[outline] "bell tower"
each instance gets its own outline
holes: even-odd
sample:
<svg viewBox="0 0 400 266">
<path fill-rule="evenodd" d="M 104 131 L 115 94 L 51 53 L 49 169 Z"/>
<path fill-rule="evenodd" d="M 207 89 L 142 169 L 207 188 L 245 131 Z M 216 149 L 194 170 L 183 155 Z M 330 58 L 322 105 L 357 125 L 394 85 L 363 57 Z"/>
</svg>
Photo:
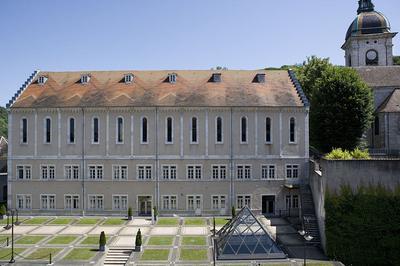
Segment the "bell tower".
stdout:
<svg viewBox="0 0 400 266">
<path fill-rule="evenodd" d="M 375 11 L 375 7 L 371 0 L 359 0 L 358 2 L 357 17 L 354 19 L 347 32 L 345 42 L 342 47 L 345 52 L 345 65 L 349 67 L 376 66 L 389 66 L 393 65 L 393 48 L 392 39 L 398 34 L 390 32 L 390 24 L 387 18 L 382 13 Z"/>
</svg>

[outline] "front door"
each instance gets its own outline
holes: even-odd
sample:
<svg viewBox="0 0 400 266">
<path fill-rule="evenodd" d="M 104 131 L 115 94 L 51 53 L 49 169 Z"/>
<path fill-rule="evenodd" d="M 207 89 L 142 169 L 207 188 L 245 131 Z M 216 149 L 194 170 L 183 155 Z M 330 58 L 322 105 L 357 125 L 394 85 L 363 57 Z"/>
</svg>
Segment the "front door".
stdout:
<svg viewBox="0 0 400 266">
<path fill-rule="evenodd" d="M 139 215 L 144 216 L 149 216 L 151 215 L 152 201 L 152 196 L 138 196 L 138 203 Z"/>
<path fill-rule="evenodd" d="M 275 213 L 275 196 L 262 196 L 262 213 L 267 215 L 271 215 Z"/>
</svg>

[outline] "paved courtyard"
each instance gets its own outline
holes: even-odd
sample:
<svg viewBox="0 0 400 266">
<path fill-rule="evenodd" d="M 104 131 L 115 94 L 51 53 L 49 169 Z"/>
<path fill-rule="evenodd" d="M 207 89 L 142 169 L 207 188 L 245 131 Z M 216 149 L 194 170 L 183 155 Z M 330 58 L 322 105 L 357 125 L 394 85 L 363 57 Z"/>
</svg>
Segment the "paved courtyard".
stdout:
<svg viewBox="0 0 400 266">
<path fill-rule="evenodd" d="M 211 265 L 213 260 L 211 239 L 212 231 L 212 218 L 160 218 L 154 226 L 149 219 L 139 218 L 129 221 L 123 218 L 112 217 L 108 218 L 102 217 L 21 217 L 22 224 L 14 227 L 16 259 L 17 263 L 29 265 L 39 263 L 43 266 L 49 262 L 49 254 L 52 253 L 52 262 L 56 265 L 102 265 L 107 253 L 98 252 L 98 241 L 100 232 L 104 231 L 107 238 L 107 247 L 112 248 L 120 248 L 133 249 L 136 233 L 140 229 L 142 233 L 143 247 L 142 252 L 133 252 L 126 265 Z M 3 228 L 7 220 L 0 220 L 0 266 L 9 261 L 10 247 L 5 246 L 7 236 L 11 239 L 11 231 Z M 220 229 L 228 219 L 219 217 L 217 221 L 216 230 Z M 286 260 L 272 263 L 277 263 L 281 265 L 297 265 L 294 261 Z M 252 265 L 253 262 L 238 262 L 238 265 Z M 218 263 L 218 265 L 236 265 L 232 263 Z"/>
</svg>

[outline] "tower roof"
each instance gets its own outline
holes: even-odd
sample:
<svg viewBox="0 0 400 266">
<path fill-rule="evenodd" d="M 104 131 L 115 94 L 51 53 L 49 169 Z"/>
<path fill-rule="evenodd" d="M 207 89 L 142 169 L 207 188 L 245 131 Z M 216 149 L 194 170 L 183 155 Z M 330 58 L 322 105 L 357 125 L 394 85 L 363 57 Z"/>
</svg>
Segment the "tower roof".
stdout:
<svg viewBox="0 0 400 266">
<path fill-rule="evenodd" d="M 383 14 L 379 12 L 374 10 L 374 5 L 371 0 L 359 0 L 359 6 L 357 12 L 358 14 L 348 29 L 346 36 L 346 41 L 352 36 L 360 36 L 364 35 L 373 34 L 385 33 L 390 32 L 390 24 L 387 18 Z"/>
</svg>

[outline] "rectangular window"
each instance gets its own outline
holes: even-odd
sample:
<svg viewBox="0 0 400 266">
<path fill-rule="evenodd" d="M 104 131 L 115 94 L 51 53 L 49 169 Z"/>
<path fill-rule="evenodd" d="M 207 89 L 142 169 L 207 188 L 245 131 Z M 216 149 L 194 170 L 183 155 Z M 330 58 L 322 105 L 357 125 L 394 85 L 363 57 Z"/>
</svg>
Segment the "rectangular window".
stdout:
<svg viewBox="0 0 400 266">
<path fill-rule="evenodd" d="M 73 118 L 69 118 L 68 131 L 68 143 L 70 144 L 74 144 L 75 142 L 75 119 Z"/>
<path fill-rule="evenodd" d="M 276 177 L 275 165 L 262 165 L 262 179 L 275 179 Z"/>
<path fill-rule="evenodd" d="M 190 143 L 193 144 L 198 144 L 198 121 L 197 117 L 192 117 L 191 120 L 191 136 Z"/>
<path fill-rule="evenodd" d="M 57 196 L 48 194 L 45 194 L 41 195 L 41 209 L 44 210 L 50 210 L 55 209 L 55 203 L 56 197 Z"/>
<path fill-rule="evenodd" d="M 163 165 L 162 168 L 162 175 L 164 180 L 172 179 L 176 179 L 177 177 L 177 166 L 175 165 Z"/>
<path fill-rule="evenodd" d="M 113 200 L 113 210 L 127 210 L 128 196 L 126 195 L 114 195 L 112 196 Z"/>
<path fill-rule="evenodd" d="M 116 180 L 127 180 L 128 174 L 128 166 L 124 165 L 113 165 L 113 179 Z"/>
<path fill-rule="evenodd" d="M 53 165 L 41 165 L 41 179 L 55 179 L 55 166 Z"/>
<path fill-rule="evenodd" d="M 104 196 L 102 195 L 88 195 L 89 207 L 90 210 L 103 210 L 104 206 Z"/>
<path fill-rule="evenodd" d="M 187 198 L 187 210 L 191 210 L 194 211 L 198 209 L 202 209 L 202 196 L 200 195 L 188 195 Z"/>
<path fill-rule="evenodd" d="M 20 131 L 21 129 L 20 138 L 21 138 L 20 142 L 23 144 L 27 144 L 28 142 L 28 136 L 27 138 L 28 132 L 28 123 L 26 118 L 22 118 L 21 123 L 21 127 Z"/>
<path fill-rule="evenodd" d="M 225 209 L 226 207 L 226 196 L 224 195 L 214 195 L 211 197 L 212 203 L 212 209 L 214 210 L 218 210 Z"/>
<path fill-rule="evenodd" d="M 29 165 L 18 165 L 17 168 L 17 178 L 20 179 L 31 179 L 31 166 Z"/>
<path fill-rule="evenodd" d="M 147 144 L 148 142 L 148 124 L 147 119 L 146 117 L 142 117 L 141 122 L 141 144 Z"/>
<path fill-rule="evenodd" d="M 299 208 L 299 196 L 297 195 L 287 195 L 286 198 L 286 209 L 288 210 L 292 208 Z"/>
<path fill-rule="evenodd" d="M 64 202 L 64 208 L 68 210 L 75 210 L 80 208 L 79 195 L 64 195 L 65 204 Z"/>
<path fill-rule="evenodd" d="M 50 144 L 51 142 L 51 120 L 50 118 L 46 118 L 45 120 L 44 131 L 44 143 L 46 144 Z"/>
<path fill-rule="evenodd" d="M 237 179 L 251 179 L 251 166 L 249 165 L 237 165 Z"/>
<path fill-rule="evenodd" d="M 162 206 L 163 210 L 176 210 L 177 208 L 177 196 L 175 195 L 163 195 L 162 198 Z"/>
<path fill-rule="evenodd" d="M 103 166 L 101 165 L 90 165 L 88 166 L 89 172 L 89 179 L 95 180 L 96 179 L 103 179 Z"/>
<path fill-rule="evenodd" d="M 251 208 L 251 196 L 249 195 L 238 195 L 237 198 L 237 208 L 240 209 L 244 207 L 245 206 L 249 206 L 247 207 Z"/>
<path fill-rule="evenodd" d="M 64 168 L 64 178 L 67 179 L 79 179 L 79 165 L 65 165 Z"/>
<path fill-rule="evenodd" d="M 289 143 L 295 143 L 296 141 L 296 127 L 295 118 L 291 117 L 293 118 L 290 118 L 289 127 Z"/>
<path fill-rule="evenodd" d="M 201 165 L 188 165 L 187 168 L 187 179 L 201 179 L 202 177 L 202 169 Z"/>
<path fill-rule="evenodd" d="M 145 179 L 149 180 L 152 179 L 152 166 L 150 165 L 138 165 L 137 168 L 137 178 L 141 180 L 145 180 Z"/>
<path fill-rule="evenodd" d="M 272 127 L 271 118 L 267 117 L 265 121 L 266 124 L 264 125 L 266 126 L 265 129 L 265 142 L 269 144 L 272 143 L 272 139 L 271 128 Z"/>
<path fill-rule="evenodd" d="M 117 144 L 122 144 L 124 141 L 124 122 L 122 117 L 118 117 L 117 120 L 116 128 Z"/>
<path fill-rule="evenodd" d="M 167 117 L 166 120 L 166 126 L 165 131 L 166 129 L 165 143 L 168 144 L 172 144 L 173 142 L 173 121 L 172 117 Z"/>
<path fill-rule="evenodd" d="M 92 120 L 92 143 L 94 144 L 98 144 L 99 142 L 99 119 L 96 117 L 95 116 Z"/>
<path fill-rule="evenodd" d="M 16 196 L 17 202 L 16 202 L 18 210 L 19 209 L 23 209 L 21 210 L 27 209 L 31 209 L 32 196 L 30 195 L 22 194 L 17 194 Z"/>
<path fill-rule="evenodd" d="M 299 165 L 286 165 L 286 178 L 298 178 L 299 176 Z"/>
<path fill-rule="evenodd" d="M 213 165 L 212 168 L 212 177 L 214 180 L 219 179 L 226 179 L 226 169 L 227 169 L 226 165 Z"/>
<path fill-rule="evenodd" d="M 217 117 L 216 120 L 215 130 L 216 143 L 218 144 L 222 144 L 223 142 L 223 122 L 222 117 Z"/>
</svg>

